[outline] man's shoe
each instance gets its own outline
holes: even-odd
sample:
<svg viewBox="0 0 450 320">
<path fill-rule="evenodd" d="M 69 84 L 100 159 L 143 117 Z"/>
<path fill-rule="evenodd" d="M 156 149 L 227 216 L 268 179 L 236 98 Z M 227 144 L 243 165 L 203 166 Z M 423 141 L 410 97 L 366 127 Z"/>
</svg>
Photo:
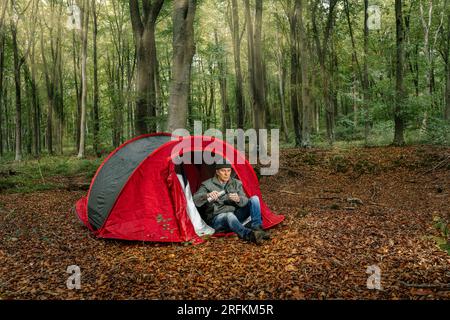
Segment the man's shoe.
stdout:
<svg viewBox="0 0 450 320">
<path fill-rule="evenodd" d="M 263 236 L 263 239 L 266 240 L 270 240 L 270 234 L 263 230 L 261 226 L 256 226 L 258 227 L 251 228 L 252 230 L 261 232 Z"/>
<path fill-rule="evenodd" d="M 245 237 L 244 236 L 244 240 L 258 244 L 258 245 L 262 243 L 263 237 L 264 236 L 262 232 L 260 231 L 251 230 L 249 234 Z"/>
</svg>

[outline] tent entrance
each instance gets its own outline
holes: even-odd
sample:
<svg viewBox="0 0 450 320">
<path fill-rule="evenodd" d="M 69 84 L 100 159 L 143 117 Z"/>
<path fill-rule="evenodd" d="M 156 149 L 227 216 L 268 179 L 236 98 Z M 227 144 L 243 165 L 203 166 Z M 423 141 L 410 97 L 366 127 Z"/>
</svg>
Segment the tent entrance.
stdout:
<svg viewBox="0 0 450 320">
<path fill-rule="evenodd" d="M 203 159 L 203 152 L 195 151 L 183 154 L 183 158 L 189 160 L 188 163 L 184 163 L 175 166 L 175 170 L 177 174 L 182 174 L 186 182 L 186 179 L 189 183 L 193 194 L 197 191 L 203 181 L 214 177 L 215 173 L 215 165 L 205 164 L 207 163 L 195 164 L 194 160 L 199 159 Z M 234 178 L 238 178 L 233 169 L 232 175 L 230 175 Z"/>
</svg>

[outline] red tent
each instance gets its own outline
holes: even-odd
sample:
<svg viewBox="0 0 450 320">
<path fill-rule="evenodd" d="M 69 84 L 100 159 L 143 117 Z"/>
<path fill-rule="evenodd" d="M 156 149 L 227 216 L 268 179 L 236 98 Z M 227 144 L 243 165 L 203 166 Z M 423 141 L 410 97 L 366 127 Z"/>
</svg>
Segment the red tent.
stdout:
<svg viewBox="0 0 450 320">
<path fill-rule="evenodd" d="M 249 197 L 256 195 L 260 199 L 263 223 L 263 228 L 267 229 L 281 222 L 285 216 L 273 214 L 263 201 L 257 177 L 252 167 L 235 148 L 223 141 L 215 138 L 200 136 L 179 137 L 175 139 L 168 132 L 140 136 L 126 142 L 111 153 L 102 163 L 92 180 L 88 194 L 76 203 L 76 211 L 79 218 L 97 237 L 158 242 L 182 242 L 191 241 L 195 243 L 203 241 L 196 233 L 188 215 L 186 197 L 177 175 L 179 166 L 175 165 L 173 159 L 188 152 L 193 154 L 207 152 L 219 155 L 231 162 L 237 178 L 241 180 L 245 192 Z M 182 164 L 185 179 L 189 182 L 192 193 L 195 193 L 201 182 L 214 175 L 214 166 L 205 164 L 195 164 L 186 163 Z"/>
</svg>

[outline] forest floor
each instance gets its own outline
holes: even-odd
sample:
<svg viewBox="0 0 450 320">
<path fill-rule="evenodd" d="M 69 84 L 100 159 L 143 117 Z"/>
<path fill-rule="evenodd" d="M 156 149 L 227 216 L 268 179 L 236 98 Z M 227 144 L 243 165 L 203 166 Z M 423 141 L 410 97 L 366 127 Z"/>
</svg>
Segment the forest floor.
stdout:
<svg viewBox="0 0 450 320">
<path fill-rule="evenodd" d="M 448 247 L 448 232 L 450 217 L 450 149 L 441 147 L 416 146 L 400 148 L 387 147 L 340 150 L 307 150 L 289 149 L 281 151 L 281 169 L 277 175 L 262 177 L 260 181 L 264 200 L 274 212 L 285 215 L 285 221 L 271 230 L 271 239 L 259 246 L 242 242 L 236 237 L 211 238 L 199 245 L 162 244 L 94 239 L 71 211 L 74 203 L 87 192 L 80 190 L 55 189 L 26 193 L 1 192 L 0 197 L 0 299 L 279 299 L 450 299 L 450 251 Z M 71 264 L 81 268 L 81 290 L 68 290 L 65 283 L 70 275 L 66 271 Z M 368 289 L 367 282 L 376 268 L 380 271 L 380 290 Z"/>
</svg>

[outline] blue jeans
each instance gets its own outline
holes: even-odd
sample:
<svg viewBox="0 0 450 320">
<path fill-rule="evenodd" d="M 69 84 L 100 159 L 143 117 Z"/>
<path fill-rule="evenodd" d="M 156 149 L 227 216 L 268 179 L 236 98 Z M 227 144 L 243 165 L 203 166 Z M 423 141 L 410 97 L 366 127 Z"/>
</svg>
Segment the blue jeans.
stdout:
<svg viewBox="0 0 450 320">
<path fill-rule="evenodd" d="M 221 213 L 214 217 L 212 221 L 211 227 L 218 231 L 231 231 L 237 233 L 240 238 L 245 238 L 251 231 L 251 230 L 243 226 L 242 222 L 243 222 L 249 217 L 251 217 L 250 227 L 253 228 L 260 227 L 262 224 L 261 212 L 259 198 L 256 196 L 252 196 L 249 200 L 246 206 L 239 208 L 234 212 L 229 212 Z"/>
</svg>

